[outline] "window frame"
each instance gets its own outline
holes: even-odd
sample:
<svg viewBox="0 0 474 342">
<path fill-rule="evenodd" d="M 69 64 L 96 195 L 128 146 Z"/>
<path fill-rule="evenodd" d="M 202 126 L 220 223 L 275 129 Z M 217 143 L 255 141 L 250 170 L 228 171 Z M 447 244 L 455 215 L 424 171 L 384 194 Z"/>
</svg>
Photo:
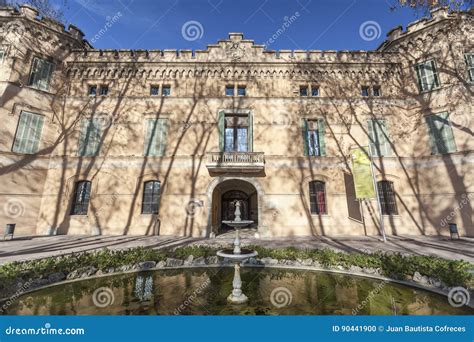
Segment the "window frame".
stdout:
<svg viewBox="0 0 474 342">
<path fill-rule="evenodd" d="M 171 85 L 168 85 L 166 84 L 161 86 L 161 96 L 163 97 L 167 97 L 171 96 Z"/>
<path fill-rule="evenodd" d="M 390 138 L 388 123 L 388 120 L 384 119 L 370 119 L 367 121 L 368 125 L 368 129 L 367 133 L 369 140 L 369 147 L 370 155 L 374 157 L 389 157 L 393 155 L 392 144 Z M 383 136 L 383 144 L 381 144 L 379 137 Z"/>
<path fill-rule="evenodd" d="M 243 97 L 247 96 L 247 92 L 246 89 L 247 91 L 246 85 L 237 85 L 237 93 L 236 91 L 237 96 L 242 97 Z M 241 90 L 243 90 L 243 94 L 240 93 Z"/>
<path fill-rule="evenodd" d="M 310 207 L 310 211 L 311 215 L 316 215 L 320 216 L 324 215 L 328 215 L 327 197 L 326 186 L 326 182 L 319 180 L 313 180 L 308 182 L 309 199 Z M 318 198 L 318 192 L 320 195 L 321 191 L 323 196 L 321 204 L 319 200 L 322 198 Z M 318 190 L 317 186 L 321 187 Z"/>
<path fill-rule="evenodd" d="M 369 97 L 370 95 L 370 87 L 368 86 L 361 86 L 361 96 L 364 97 Z"/>
<path fill-rule="evenodd" d="M 100 155 L 100 152 L 102 140 L 102 134 L 103 134 L 101 125 L 98 119 L 90 118 L 92 119 L 83 119 L 81 122 L 81 126 L 78 144 L 77 157 L 96 157 Z M 88 148 L 89 144 L 95 143 L 97 139 L 97 146 L 93 145 Z M 94 153 L 90 152 L 94 149 L 91 148 L 95 146 Z M 93 130 L 89 127 L 93 124 Z M 87 123 L 87 129 L 84 127 Z M 86 131 L 85 133 L 86 135 L 84 137 L 84 130 Z M 89 139 L 95 139 L 93 141 Z"/>
<path fill-rule="evenodd" d="M 436 62 L 434 58 L 432 58 L 415 64 L 415 71 L 416 73 L 418 86 L 420 93 L 425 93 L 433 91 L 439 89 L 441 86 L 441 82 Z M 430 88 L 427 82 L 427 89 L 423 88 L 423 81 L 424 79 L 428 80 L 432 76 L 435 85 Z M 426 75 L 426 69 L 425 66 L 430 62 L 433 68 L 430 76 Z M 420 66 L 423 66 L 423 71 L 425 75 L 421 75 Z"/>
<path fill-rule="evenodd" d="M 2 49 L 0 49 L 0 64 L 4 62 L 6 54 L 6 50 Z"/>
<path fill-rule="evenodd" d="M 320 93 L 320 91 L 319 86 L 315 85 L 311 85 L 311 97 L 319 97 Z M 316 95 L 315 93 L 316 90 Z"/>
<path fill-rule="evenodd" d="M 39 56 L 34 56 L 32 60 L 28 81 L 28 87 L 43 91 L 49 91 L 53 74 L 55 67 L 54 62 L 50 61 L 45 58 L 37 57 Z M 45 88 L 38 86 L 38 79 L 37 77 L 38 73 L 36 70 L 36 64 L 40 61 L 48 65 L 49 67 L 48 73 L 46 81 L 46 85 Z M 44 74 L 44 69 L 42 69 L 40 74 Z"/>
<path fill-rule="evenodd" d="M 395 187 L 393 182 L 388 180 L 378 180 L 377 183 L 377 195 L 382 213 L 382 215 L 387 216 L 395 216 L 399 215 L 397 203 Z M 387 189 L 386 185 L 390 186 Z"/>
<path fill-rule="evenodd" d="M 145 157 L 162 157 L 166 155 L 166 150 L 168 141 L 168 134 L 169 122 L 168 118 L 147 118 L 145 121 L 144 150 L 143 155 Z"/>
<path fill-rule="evenodd" d="M 150 96 L 160 96 L 160 89 L 159 85 L 150 85 Z M 153 93 L 153 89 L 154 91 L 156 88 L 156 93 Z"/>
<path fill-rule="evenodd" d="M 382 95 L 381 90 L 381 86 L 377 85 L 372 87 L 372 95 L 375 97 L 381 97 Z M 377 95 L 376 93 L 377 90 Z"/>
<path fill-rule="evenodd" d="M 97 96 L 98 92 L 98 86 L 96 85 L 91 84 L 89 85 L 88 86 L 88 96 L 94 97 Z"/>
<path fill-rule="evenodd" d="M 31 112 L 23 110 L 20 113 L 15 133 L 11 150 L 12 152 L 20 154 L 34 154 L 38 152 L 40 146 L 41 140 L 44 124 L 45 116 L 41 114 Z M 31 138 L 31 130 L 35 128 L 31 127 L 31 125 L 27 126 L 25 124 L 31 124 L 32 119 L 36 119 L 36 125 L 39 130 L 37 131 L 33 131 L 33 135 L 34 139 Z M 23 118 L 27 115 L 31 116 L 29 122 L 27 117 L 23 123 Z M 27 148 L 28 144 L 31 144 L 31 153 Z M 28 130 L 28 134 L 26 138 L 24 136 L 25 130 Z M 22 123 L 26 126 L 21 127 Z M 21 138 L 19 135 L 21 129 Z M 22 142 L 26 141 L 26 145 Z"/>
<path fill-rule="evenodd" d="M 109 86 L 107 85 L 101 85 L 99 88 L 99 95 L 102 96 L 107 96 L 109 92 Z M 105 93 L 104 95 L 104 91 L 105 89 Z"/>
<path fill-rule="evenodd" d="M 428 132 L 430 140 L 431 150 L 431 155 L 444 155 L 457 152 L 457 146 L 452 125 L 451 121 L 449 117 L 449 112 L 445 111 L 443 112 L 430 114 L 425 116 L 425 121 L 427 125 Z M 440 127 L 437 127 L 434 119 L 432 118 L 436 118 L 436 121 L 443 123 L 443 129 L 444 130 L 440 131 Z M 442 138 L 442 145 L 439 145 L 440 137 Z M 451 139 L 452 146 L 448 146 Z M 440 149 L 440 146 L 445 148 L 445 150 Z M 446 135 L 450 135 L 449 137 Z"/>
<path fill-rule="evenodd" d="M 92 182 L 88 180 L 79 180 L 74 183 L 74 188 L 72 201 L 71 206 L 69 213 L 70 216 L 88 216 L 88 210 L 90 203 L 92 191 L 91 192 L 92 186 Z M 89 192 L 84 194 L 84 198 L 78 203 L 78 196 L 79 196 L 78 192 L 79 188 L 84 183 L 87 189 L 81 189 Z"/>
<path fill-rule="evenodd" d="M 309 87 L 306 85 L 301 85 L 299 88 L 299 96 L 302 97 L 308 97 L 309 93 Z"/>
<path fill-rule="evenodd" d="M 148 180 L 143 182 L 143 188 L 141 208 L 141 215 L 156 215 L 159 213 L 161 198 L 161 182 L 158 180 Z M 153 183 L 151 195 L 151 201 L 145 201 L 147 193 L 147 184 Z M 159 184 L 158 185 L 158 189 L 159 190 L 155 191 L 155 183 Z M 144 209 L 149 205 L 150 211 Z M 156 204 L 154 199 L 156 198 Z"/>
<path fill-rule="evenodd" d="M 225 96 L 230 97 L 236 96 L 235 95 L 235 86 L 233 85 L 226 85 L 225 88 Z"/>
</svg>

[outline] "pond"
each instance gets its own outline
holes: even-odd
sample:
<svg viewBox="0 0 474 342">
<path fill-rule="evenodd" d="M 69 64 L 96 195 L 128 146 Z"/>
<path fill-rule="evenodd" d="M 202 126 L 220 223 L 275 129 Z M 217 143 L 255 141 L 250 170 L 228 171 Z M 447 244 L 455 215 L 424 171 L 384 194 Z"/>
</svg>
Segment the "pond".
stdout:
<svg viewBox="0 0 474 342">
<path fill-rule="evenodd" d="M 243 290 L 250 300 L 244 305 L 229 305 L 226 299 L 232 289 L 233 268 L 225 268 L 202 268 L 152 271 L 109 276 L 56 285 L 21 296 L 8 307 L 5 313 L 9 315 L 354 315 L 474 315 L 474 310 L 467 307 L 457 308 L 450 306 L 446 297 L 422 290 L 387 282 L 360 277 L 324 272 L 261 268 L 242 268 Z"/>
</svg>

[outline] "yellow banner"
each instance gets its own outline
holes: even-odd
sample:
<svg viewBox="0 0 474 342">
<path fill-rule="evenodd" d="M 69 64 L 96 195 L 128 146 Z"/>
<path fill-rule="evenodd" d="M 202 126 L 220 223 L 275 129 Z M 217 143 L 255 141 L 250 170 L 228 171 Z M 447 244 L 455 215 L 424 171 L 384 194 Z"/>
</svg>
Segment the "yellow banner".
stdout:
<svg viewBox="0 0 474 342">
<path fill-rule="evenodd" d="M 369 157 L 365 149 L 361 148 L 351 150 L 352 164 L 352 170 L 354 181 L 356 196 L 357 199 L 375 198 L 375 192 L 371 170 L 371 162 Z"/>
</svg>

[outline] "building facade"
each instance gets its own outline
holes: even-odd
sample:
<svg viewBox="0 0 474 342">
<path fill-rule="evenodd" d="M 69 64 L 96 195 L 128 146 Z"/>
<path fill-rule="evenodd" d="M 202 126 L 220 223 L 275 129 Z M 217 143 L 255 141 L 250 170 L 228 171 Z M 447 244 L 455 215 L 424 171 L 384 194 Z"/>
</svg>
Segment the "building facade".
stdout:
<svg viewBox="0 0 474 342">
<path fill-rule="evenodd" d="M 449 12 L 442 8 L 433 11 L 430 17 L 390 31 L 385 42 L 375 51 L 270 51 L 237 33 L 200 51 L 182 50 L 97 50 L 90 45 L 76 26 L 65 27 L 49 18 L 39 18 L 35 9 L 24 5 L 18 9 L 0 8 L 0 140 L 0 223 L 17 223 L 17 234 L 34 235 L 68 234 L 213 236 L 227 230 L 221 221 L 232 217 L 235 199 L 243 200 L 243 217 L 254 221 L 258 237 L 297 236 L 377 235 L 381 233 L 377 199 L 356 199 L 352 172 L 351 148 L 367 147 L 374 162 L 378 193 L 387 235 L 449 235 L 448 223 L 457 223 L 460 236 L 474 236 L 472 201 L 474 197 L 474 123 L 472 105 L 474 78 L 473 12 Z"/>
</svg>

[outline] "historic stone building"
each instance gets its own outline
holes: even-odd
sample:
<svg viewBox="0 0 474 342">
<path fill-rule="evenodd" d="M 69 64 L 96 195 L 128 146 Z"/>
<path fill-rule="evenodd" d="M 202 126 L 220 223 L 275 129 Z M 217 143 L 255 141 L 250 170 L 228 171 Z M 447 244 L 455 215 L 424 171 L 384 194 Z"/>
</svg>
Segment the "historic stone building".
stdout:
<svg viewBox="0 0 474 342">
<path fill-rule="evenodd" d="M 385 42 L 376 51 L 269 51 L 237 32 L 202 51 L 180 50 L 96 50 L 85 39 L 81 31 L 73 26 L 65 27 L 49 18 L 38 18 L 36 10 L 25 5 L 18 9 L 0 8 L 0 224 L 17 223 L 17 234 L 43 235 L 52 234 L 169 234 L 183 236 L 212 236 L 226 229 L 220 222 L 231 215 L 235 198 L 243 200 L 243 216 L 253 220 L 259 236 L 326 235 L 376 235 L 381 232 L 376 199 L 356 200 L 350 154 L 353 147 L 369 146 L 375 165 L 375 175 L 387 235 L 448 234 L 448 223 L 456 222 L 461 235 L 474 236 L 472 201 L 474 188 L 474 155 L 472 99 L 474 75 L 473 13 L 435 10 L 430 17 L 390 31 Z"/>
</svg>

